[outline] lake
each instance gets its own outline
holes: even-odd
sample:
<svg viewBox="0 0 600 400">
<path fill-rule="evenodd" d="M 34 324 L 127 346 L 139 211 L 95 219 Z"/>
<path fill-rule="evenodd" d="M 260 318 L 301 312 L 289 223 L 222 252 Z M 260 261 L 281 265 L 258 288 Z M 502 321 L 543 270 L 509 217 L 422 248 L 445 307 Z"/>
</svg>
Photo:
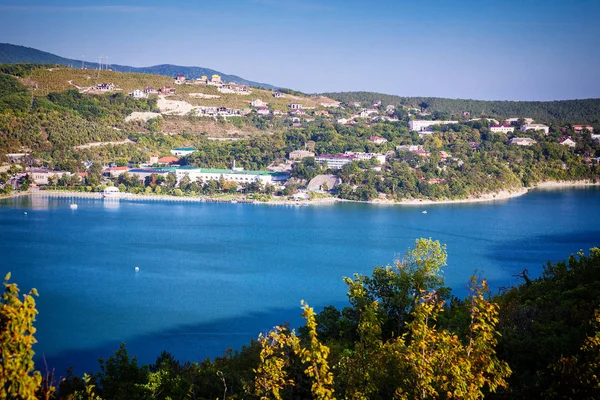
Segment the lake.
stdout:
<svg viewBox="0 0 600 400">
<path fill-rule="evenodd" d="M 390 264 L 420 237 L 430 237 L 448 245 L 448 266 L 444 268 L 446 282 L 458 296 L 465 296 L 468 279 L 475 270 L 488 279 L 493 292 L 520 282 L 515 276 L 526 268 L 533 277 L 539 276 L 546 261 L 564 260 L 572 253 L 600 245 L 600 188 L 536 191 L 510 200 L 487 203 L 429 205 L 425 208 L 412 206 L 382 206 L 352 203 L 302 207 L 265 205 L 118 201 L 75 199 L 79 207 L 72 211 L 69 199 L 34 196 L 0 200 L 0 244 L 2 277 L 8 271 L 24 293 L 34 286 L 39 292 L 35 354 L 39 362 L 43 354 L 60 377 L 69 364 L 78 372 L 98 370 L 97 358 L 110 356 L 122 341 L 142 363 L 152 363 L 164 348 L 181 360 L 199 361 L 208 356 L 221 356 L 228 347 L 237 349 L 273 326 L 288 321 L 296 327 L 300 322 L 300 302 L 302 298 L 318 310 L 329 303 L 341 307 L 347 303 L 342 278 L 357 273 L 370 274 L 375 266 Z"/>
</svg>

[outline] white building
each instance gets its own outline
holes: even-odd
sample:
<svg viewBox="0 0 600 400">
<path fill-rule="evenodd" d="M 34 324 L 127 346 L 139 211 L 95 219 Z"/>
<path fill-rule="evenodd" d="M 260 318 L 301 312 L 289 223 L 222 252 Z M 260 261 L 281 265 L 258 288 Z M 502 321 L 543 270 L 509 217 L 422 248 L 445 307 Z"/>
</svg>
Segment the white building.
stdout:
<svg viewBox="0 0 600 400">
<path fill-rule="evenodd" d="M 287 179 L 290 175 L 283 173 L 277 173 L 265 171 L 241 171 L 225 169 L 191 168 L 178 168 L 174 170 L 178 181 L 187 175 L 192 182 L 197 181 L 206 182 L 210 180 L 220 180 L 222 176 L 225 181 L 240 183 L 238 184 L 258 182 L 264 185 L 281 183 Z"/>
<path fill-rule="evenodd" d="M 54 177 L 58 180 L 60 178 L 64 175 L 70 176 L 71 174 L 69 172 L 61 171 L 56 171 L 45 169 L 30 169 L 26 171 L 30 177 L 33 183 L 40 185 L 48 185 L 50 177 Z M 56 184 L 56 181 L 53 183 Z"/>
<path fill-rule="evenodd" d="M 304 150 L 296 150 L 289 153 L 289 159 L 292 160 L 300 160 L 307 157 L 314 157 L 315 153 L 310 151 Z"/>
<path fill-rule="evenodd" d="M 190 147 L 187 147 L 183 148 L 176 148 L 170 151 L 171 153 L 172 154 L 176 156 L 185 156 L 194 152 L 197 149 Z"/>
<path fill-rule="evenodd" d="M 410 120 L 409 123 L 410 131 L 415 131 L 419 132 L 424 131 L 428 131 L 430 127 L 435 125 L 450 124 L 455 124 L 459 121 L 453 121 L 431 120 L 433 121 L 425 120 Z"/>
<path fill-rule="evenodd" d="M 514 126 L 510 125 L 500 125 L 496 124 L 498 125 L 491 125 L 490 127 L 490 131 L 496 133 L 505 133 L 514 132 Z"/>
<path fill-rule="evenodd" d="M 256 111 L 257 114 L 260 115 L 268 115 L 270 114 L 270 110 L 266 107 L 258 107 Z"/>
<path fill-rule="evenodd" d="M 385 155 L 378 153 L 372 153 L 356 152 L 346 151 L 343 155 L 355 156 L 357 160 L 364 161 L 368 161 L 374 158 L 378 160 L 379 164 L 383 165 L 386 161 L 386 159 Z"/>
<path fill-rule="evenodd" d="M 328 168 L 333 169 L 341 169 L 344 165 L 349 163 L 358 159 L 355 155 L 337 154 L 336 155 L 330 154 L 323 154 L 315 157 L 315 161 L 321 165 L 325 165 L 326 164 Z"/>
<path fill-rule="evenodd" d="M 575 147 L 576 146 L 576 142 L 572 140 L 572 138 L 568 136 L 564 137 L 558 138 L 559 144 L 571 147 Z"/>
<path fill-rule="evenodd" d="M 521 132 L 526 132 L 529 130 L 540 131 L 540 130 L 544 132 L 544 134 L 549 134 L 549 127 L 543 124 L 525 124 L 520 127 Z"/>
<path fill-rule="evenodd" d="M 289 103 L 289 108 L 293 110 L 296 109 L 301 109 L 303 108 L 302 104 L 298 103 L 291 103 L 290 105 Z"/>
<path fill-rule="evenodd" d="M 130 93 L 130 94 L 132 97 L 137 98 L 146 98 L 147 96 L 147 94 L 142 90 L 137 89 Z"/>
<path fill-rule="evenodd" d="M 505 123 L 508 124 L 514 124 L 518 123 L 519 119 L 521 119 L 521 118 L 515 117 L 511 118 L 509 118 L 505 120 Z M 523 120 L 525 124 L 532 124 L 534 123 L 534 119 L 530 118 L 522 118 Z"/>
<path fill-rule="evenodd" d="M 407 151 L 411 152 L 419 150 L 423 150 L 423 146 L 421 145 L 399 145 L 401 146 L 396 146 L 396 150 L 399 151 Z"/>
<path fill-rule="evenodd" d="M 537 143 L 534 139 L 528 138 L 522 138 L 516 137 L 518 138 L 513 138 L 509 140 L 509 144 L 514 144 L 522 146 L 529 146 L 533 144 Z"/>
<path fill-rule="evenodd" d="M 250 103 L 252 107 L 262 107 L 268 104 L 259 99 L 255 99 L 257 100 L 254 100 Z"/>
</svg>

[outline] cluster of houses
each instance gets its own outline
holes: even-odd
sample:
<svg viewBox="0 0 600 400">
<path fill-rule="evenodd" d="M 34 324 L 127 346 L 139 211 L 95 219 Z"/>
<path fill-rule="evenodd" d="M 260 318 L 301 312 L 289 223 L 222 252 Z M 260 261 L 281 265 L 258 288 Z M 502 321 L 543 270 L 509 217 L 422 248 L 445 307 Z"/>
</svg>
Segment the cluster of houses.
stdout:
<svg viewBox="0 0 600 400">
<path fill-rule="evenodd" d="M 252 92 L 249 90 L 247 85 L 242 85 L 236 84 L 232 82 L 228 83 L 222 81 L 222 77 L 217 74 L 213 74 L 210 78 L 204 75 L 199 78 L 195 79 L 187 79 L 183 74 L 178 74 L 174 79 L 174 84 L 179 85 L 187 84 L 188 85 L 201 85 L 216 86 L 219 92 L 227 94 L 249 95 Z"/>
<path fill-rule="evenodd" d="M 536 123 L 530 118 L 522 118 L 523 124 L 519 125 L 520 118 L 508 118 L 501 125 L 497 120 L 491 119 L 486 119 L 493 123 L 489 128 L 491 132 L 497 133 L 512 134 L 518 130 L 523 133 L 534 132 L 541 132 L 545 135 L 550 135 L 550 127 L 544 124 Z M 436 125 L 453 124 L 459 123 L 459 121 L 451 120 L 409 120 L 409 126 L 410 130 L 418 133 L 420 137 L 434 133 L 431 128 Z M 529 146 L 538 142 L 534 139 L 525 137 L 514 137 L 509 140 L 509 144 L 513 144 L 523 146 Z M 600 141 L 600 135 L 594 135 L 593 127 L 589 125 L 573 125 L 572 128 L 574 132 L 578 133 L 586 130 L 592 134 L 592 139 Z M 576 147 L 576 142 L 569 136 L 563 136 L 557 139 L 559 144 L 571 147 Z M 471 119 L 468 121 L 475 121 L 480 119 Z"/>
</svg>

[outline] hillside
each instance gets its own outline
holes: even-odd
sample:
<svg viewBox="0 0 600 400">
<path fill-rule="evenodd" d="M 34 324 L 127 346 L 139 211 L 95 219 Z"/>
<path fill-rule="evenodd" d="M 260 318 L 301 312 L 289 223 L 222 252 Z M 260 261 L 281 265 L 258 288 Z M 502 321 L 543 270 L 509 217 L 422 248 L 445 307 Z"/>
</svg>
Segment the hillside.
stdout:
<svg viewBox="0 0 600 400">
<path fill-rule="evenodd" d="M 193 66 L 180 66 L 167 64 L 145 67 L 136 67 L 114 64 L 110 64 L 109 67 L 113 71 L 160 75 L 172 77 L 178 74 L 182 74 L 191 79 L 199 78 L 203 75 L 210 76 L 214 74 L 220 75 L 224 81 L 270 89 L 277 89 L 272 85 L 251 81 L 235 75 L 227 74 L 208 68 Z M 46 52 L 28 47 L 4 43 L 0 43 L 0 64 L 32 63 L 41 64 L 57 64 L 72 67 L 80 67 L 82 64 L 82 60 L 69 59 Z M 99 64 L 95 62 L 90 62 L 86 60 L 85 67 L 89 70 L 98 70 Z"/>
<path fill-rule="evenodd" d="M 287 112 L 289 103 L 300 102 L 305 107 L 318 107 L 318 101 L 325 101 L 325 98 L 313 98 L 305 96 L 287 95 L 280 98 L 274 98 L 271 90 L 256 88 L 251 88 L 249 95 L 240 95 L 232 93 L 221 93 L 216 86 L 198 84 L 189 84 L 175 85 L 173 78 L 162 75 L 112 71 L 84 70 L 58 66 L 35 66 L 30 69 L 20 69 L 25 64 L 4 66 L 0 65 L 0 72 L 18 76 L 21 83 L 31 90 L 36 97 L 45 96 L 50 93 L 68 90 L 76 90 L 82 93 L 97 94 L 93 89 L 95 85 L 111 82 L 115 85 L 114 93 L 122 93 L 126 95 L 134 90 L 149 87 L 158 89 L 164 86 L 175 87 L 176 93 L 168 98 L 175 101 L 184 101 L 192 106 L 221 107 L 240 109 L 248 107 L 251 101 L 258 99 L 266 103 L 273 109 Z"/>
<path fill-rule="evenodd" d="M 484 116 L 493 116 L 502 118 L 519 117 L 529 117 L 539 121 L 556 122 L 577 121 L 581 123 L 596 124 L 600 123 L 600 99 L 565 100 L 557 101 L 489 101 L 466 99 L 457 99 L 426 97 L 407 97 L 371 92 L 338 92 L 334 93 L 323 93 L 323 95 L 342 102 L 357 102 L 370 104 L 376 100 L 380 100 L 384 104 L 388 104 L 421 108 L 429 112 L 437 112 L 453 116 L 462 116 L 463 112 L 469 112 L 472 119 Z"/>
</svg>

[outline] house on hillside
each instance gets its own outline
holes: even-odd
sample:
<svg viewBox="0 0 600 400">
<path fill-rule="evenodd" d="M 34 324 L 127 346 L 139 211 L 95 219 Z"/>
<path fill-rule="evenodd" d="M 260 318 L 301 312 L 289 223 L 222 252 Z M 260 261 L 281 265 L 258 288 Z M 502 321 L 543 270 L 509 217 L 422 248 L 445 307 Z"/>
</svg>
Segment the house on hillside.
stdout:
<svg viewBox="0 0 600 400">
<path fill-rule="evenodd" d="M 511 125 L 507 124 L 498 125 L 500 124 L 496 125 L 491 125 L 490 127 L 490 131 L 496 133 L 510 133 L 514 132 L 515 127 Z"/>
<path fill-rule="evenodd" d="M 176 93 L 176 89 L 171 87 L 172 86 L 163 86 L 160 90 L 159 88 L 159 93 L 166 95 L 174 94 Z"/>
<path fill-rule="evenodd" d="M 186 79 L 184 75 L 180 74 L 178 74 L 174 79 L 174 83 L 179 85 L 185 83 Z"/>
<path fill-rule="evenodd" d="M 531 123 L 533 124 L 526 124 L 521 126 L 520 129 L 522 132 L 526 132 L 530 130 L 537 131 L 543 131 L 545 135 L 549 134 L 549 127 L 543 124 Z"/>
<path fill-rule="evenodd" d="M 266 107 L 258 107 L 256 111 L 257 114 L 260 115 L 268 115 L 270 114 L 270 110 Z"/>
<path fill-rule="evenodd" d="M 291 103 L 290 105 L 289 103 L 289 108 L 293 110 L 300 109 L 304 108 L 303 107 L 302 104 L 298 103 Z"/>
<path fill-rule="evenodd" d="M 114 91 L 115 89 L 115 85 L 112 83 L 100 83 L 95 86 L 95 90 L 98 90 L 103 92 L 110 91 Z"/>
<path fill-rule="evenodd" d="M 284 96 L 284 94 L 280 92 L 274 92 L 273 95 L 274 98 L 283 98 Z"/>
<path fill-rule="evenodd" d="M 579 133 L 585 130 L 586 130 L 590 133 L 594 133 L 594 128 L 590 125 L 573 125 L 572 127 L 574 132 Z"/>
<path fill-rule="evenodd" d="M 566 137 L 562 137 L 558 138 L 558 140 L 559 144 L 571 147 L 575 147 L 576 146 L 576 142 L 569 136 L 564 136 Z"/>
<path fill-rule="evenodd" d="M 511 117 L 513 118 L 509 118 L 504 121 L 507 124 L 512 124 L 516 125 L 521 118 L 517 117 Z M 534 119 L 530 118 L 523 118 L 524 123 L 527 124 L 532 124 L 534 123 Z"/>
<path fill-rule="evenodd" d="M 458 121 L 450 120 L 447 121 L 443 120 L 410 120 L 409 125 L 410 131 L 425 132 L 429 131 L 429 127 L 430 128 L 435 125 L 454 124 L 458 123 Z"/>
<path fill-rule="evenodd" d="M 264 102 L 260 99 L 255 99 L 250 103 L 252 107 L 262 107 L 267 105 L 268 104 Z"/>
<path fill-rule="evenodd" d="M 517 137 L 509 140 L 509 144 L 514 144 L 522 146 L 529 146 L 534 144 L 537 143 L 534 139 L 528 138 L 523 138 Z"/>
<path fill-rule="evenodd" d="M 221 82 L 221 76 L 217 74 L 213 74 L 210 81 L 214 84 L 220 84 Z"/>
<path fill-rule="evenodd" d="M 142 91 L 146 94 L 157 94 L 158 92 L 159 91 L 150 86 L 148 86 Z"/>
<path fill-rule="evenodd" d="M 130 93 L 130 97 L 131 96 L 135 98 L 146 98 L 147 96 L 147 94 L 142 90 L 137 89 Z"/>
<path fill-rule="evenodd" d="M 304 150 L 294 150 L 289 153 L 289 159 L 292 160 L 300 160 L 307 157 L 314 157 L 315 153 L 310 151 Z"/>
<path fill-rule="evenodd" d="M 387 142 L 387 139 L 376 136 L 371 136 L 367 139 L 371 142 L 375 144 L 382 144 Z"/>
</svg>

